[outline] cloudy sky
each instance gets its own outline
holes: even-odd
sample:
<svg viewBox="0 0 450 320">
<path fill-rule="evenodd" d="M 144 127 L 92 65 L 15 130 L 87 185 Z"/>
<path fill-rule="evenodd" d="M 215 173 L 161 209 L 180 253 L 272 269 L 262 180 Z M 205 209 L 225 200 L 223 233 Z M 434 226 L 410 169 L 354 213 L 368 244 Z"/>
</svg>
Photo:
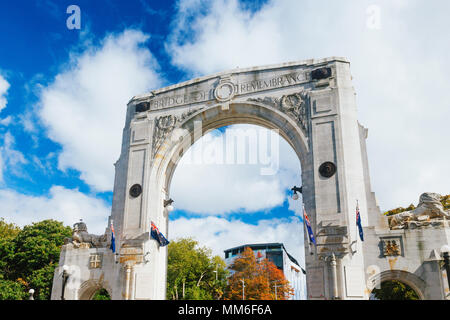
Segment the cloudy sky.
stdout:
<svg viewBox="0 0 450 320">
<path fill-rule="evenodd" d="M 0 216 L 20 226 L 52 217 L 70 225 L 82 218 L 92 233 L 103 233 L 110 212 L 114 174 L 113 164 L 119 156 L 126 104 L 132 96 L 199 76 L 234 68 L 333 56 L 343 56 L 349 59 L 357 98 L 359 121 L 369 129 L 368 152 L 372 185 L 382 211 L 416 202 L 423 191 L 450 194 L 448 163 L 450 159 L 449 136 L 450 103 L 449 22 L 450 2 L 445 0 L 432 2 L 409 0 L 333 0 L 211 1 L 195 0 L 161 1 L 139 0 L 122 1 L 104 0 L 92 1 L 20 0 L 0 4 Z M 169 239 L 191 235 L 220 255 L 224 249 L 245 243 L 283 242 L 293 256 L 302 261 L 303 230 L 299 214 L 300 203 L 289 199 L 289 189 L 295 184 L 300 185 L 300 163 L 289 146 L 282 138 L 279 142 L 279 169 L 275 175 L 261 176 L 259 165 L 199 165 L 183 159 L 175 173 L 170 192 L 176 206 L 171 215 Z M 249 126 L 233 126 L 217 130 L 202 138 L 206 149 L 220 145 L 229 130 L 263 130 Z M 81 9 L 81 28 L 69 28 L 73 11 L 66 9 L 74 3 Z M 194 145 L 189 152 L 205 150 Z"/>
</svg>

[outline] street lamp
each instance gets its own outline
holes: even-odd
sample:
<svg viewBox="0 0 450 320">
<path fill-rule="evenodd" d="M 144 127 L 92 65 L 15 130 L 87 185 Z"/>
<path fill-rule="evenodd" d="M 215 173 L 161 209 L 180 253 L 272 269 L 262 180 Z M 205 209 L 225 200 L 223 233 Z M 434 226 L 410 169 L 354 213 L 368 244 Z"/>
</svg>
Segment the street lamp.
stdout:
<svg viewBox="0 0 450 320">
<path fill-rule="evenodd" d="M 450 289 L 450 259 L 449 255 L 450 251 L 450 246 L 448 245 L 443 245 L 440 250 L 444 260 L 444 266 L 446 271 L 448 284 L 448 285 Z"/>
<path fill-rule="evenodd" d="M 278 285 L 276 284 L 274 285 L 275 291 L 275 300 L 277 300 L 277 287 L 282 285 Z M 279 281 L 280 280 L 277 280 L 273 281 L 273 283 L 275 283 Z"/>
<path fill-rule="evenodd" d="M 29 300 L 34 300 L 33 293 L 34 295 L 35 290 L 34 289 L 30 289 L 29 292 Z"/>
<path fill-rule="evenodd" d="M 164 200 L 164 207 L 168 210 L 166 211 L 170 212 L 174 210 L 174 206 L 173 208 L 172 203 L 175 201 L 172 199 L 167 199 L 169 200 Z"/>
<path fill-rule="evenodd" d="M 239 280 L 242 282 L 242 286 L 243 294 L 242 300 L 245 300 L 245 292 L 244 287 L 245 289 L 245 284 L 244 279 Z"/>
<path fill-rule="evenodd" d="M 293 191 L 292 199 L 294 200 L 298 200 L 299 196 L 297 193 L 297 192 L 302 193 L 302 187 L 298 187 L 294 186 L 294 187 L 290 189 Z"/>
<path fill-rule="evenodd" d="M 62 281 L 62 291 L 61 300 L 65 300 L 64 295 L 65 291 L 65 287 L 68 279 L 69 277 L 69 272 L 68 274 L 69 267 L 66 265 L 63 266 Z"/>
</svg>

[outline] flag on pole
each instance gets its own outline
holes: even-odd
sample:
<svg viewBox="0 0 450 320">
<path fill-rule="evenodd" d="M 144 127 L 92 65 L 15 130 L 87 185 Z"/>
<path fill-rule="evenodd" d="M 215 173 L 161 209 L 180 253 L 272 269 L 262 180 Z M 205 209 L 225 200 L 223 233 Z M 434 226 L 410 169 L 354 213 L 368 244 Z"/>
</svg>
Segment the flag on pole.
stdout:
<svg viewBox="0 0 450 320">
<path fill-rule="evenodd" d="M 309 219 L 307 215 L 304 206 L 303 208 L 304 222 L 306 226 L 308 232 L 310 243 L 313 242 L 315 246 L 316 244 L 315 239 L 313 233 Z"/>
<path fill-rule="evenodd" d="M 356 211 L 356 225 L 357 225 L 359 230 L 359 234 L 361 241 L 364 241 L 363 229 L 361 224 L 361 220 L 359 208 L 359 204 L 357 202 Z"/>
<path fill-rule="evenodd" d="M 111 223 L 111 240 L 110 249 L 111 249 L 114 254 L 115 252 L 115 234 L 112 220 Z"/>
<path fill-rule="evenodd" d="M 169 242 L 159 230 L 153 222 L 152 220 L 151 222 L 151 236 L 158 242 L 160 246 L 165 246 L 169 244 Z"/>
</svg>

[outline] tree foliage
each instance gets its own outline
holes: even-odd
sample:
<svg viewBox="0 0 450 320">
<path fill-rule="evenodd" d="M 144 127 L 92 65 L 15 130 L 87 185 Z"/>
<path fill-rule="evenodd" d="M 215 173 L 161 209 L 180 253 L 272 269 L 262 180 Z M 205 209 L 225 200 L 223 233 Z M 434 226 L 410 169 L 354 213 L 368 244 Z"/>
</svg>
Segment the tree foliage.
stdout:
<svg viewBox="0 0 450 320">
<path fill-rule="evenodd" d="M 218 256 L 212 256 L 211 250 L 205 247 L 198 247 L 198 242 L 190 238 L 183 238 L 175 241 L 171 241 L 168 247 L 167 295 L 167 299 L 180 300 L 201 300 L 220 299 L 223 294 L 223 289 L 226 283 L 227 272 L 225 262 Z"/>
<path fill-rule="evenodd" d="M 0 300 L 23 300 L 27 299 L 28 295 L 26 292 L 26 287 L 21 283 L 17 281 L 15 281 L 0 279 Z"/>
<path fill-rule="evenodd" d="M 389 280 L 391 281 L 386 281 L 381 283 L 380 289 L 374 289 L 372 292 L 377 300 L 419 300 L 419 296 L 417 294 L 412 288 L 405 284 L 399 281 L 393 280 Z"/>
<path fill-rule="evenodd" d="M 25 226 L 21 229 L 12 224 L 8 224 L 2 219 L 0 222 L 0 278 L 2 282 L 1 286 L 9 293 L 0 295 L 0 299 L 20 299 L 28 296 L 28 290 L 32 287 L 35 291 L 34 298 L 43 300 L 50 298 L 54 270 L 58 263 L 62 243 L 63 245 L 64 238 L 70 236 L 72 231 L 70 227 L 65 226 L 60 222 L 53 220 L 45 220 Z"/>
<path fill-rule="evenodd" d="M 242 300 L 244 295 L 244 300 L 287 300 L 293 293 L 293 289 L 285 278 L 283 272 L 276 267 L 277 266 L 266 258 L 262 259 L 261 255 L 256 256 L 251 248 L 247 247 L 240 257 L 236 258 L 230 268 L 234 271 L 233 275 L 228 279 L 228 284 L 226 288 L 225 299 L 234 300 Z M 244 281 L 244 291 L 242 281 Z"/>
<path fill-rule="evenodd" d="M 106 289 L 103 288 L 95 292 L 91 300 L 111 300 L 111 297 L 109 293 Z"/>
</svg>

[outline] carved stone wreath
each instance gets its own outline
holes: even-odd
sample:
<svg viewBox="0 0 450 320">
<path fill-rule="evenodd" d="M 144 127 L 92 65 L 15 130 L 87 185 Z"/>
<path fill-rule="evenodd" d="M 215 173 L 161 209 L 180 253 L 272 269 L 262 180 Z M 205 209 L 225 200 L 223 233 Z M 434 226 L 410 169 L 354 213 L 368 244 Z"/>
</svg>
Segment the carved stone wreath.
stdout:
<svg viewBox="0 0 450 320">
<path fill-rule="evenodd" d="M 174 128 L 178 126 L 181 126 L 184 121 L 190 116 L 194 113 L 202 109 L 202 108 L 193 109 L 189 110 L 178 116 L 170 115 L 160 116 L 155 119 L 155 123 L 152 148 L 152 155 L 154 156 L 162 144 L 165 139 L 169 137 Z"/>
<path fill-rule="evenodd" d="M 294 94 L 284 95 L 280 98 L 271 97 L 257 98 L 250 98 L 246 101 L 252 101 L 262 103 L 276 108 L 287 114 L 297 122 L 306 133 L 308 132 L 307 98 L 308 100 L 307 94 L 303 92 L 295 93 Z"/>
<path fill-rule="evenodd" d="M 161 116 L 155 119 L 155 126 L 153 138 L 153 143 L 152 147 L 153 151 L 153 155 L 154 155 L 170 132 L 172 131 L 175 126 L 177 120 L 175 116 L 171 115 L 167 115 L 165 116 Z"/>
</svg>

